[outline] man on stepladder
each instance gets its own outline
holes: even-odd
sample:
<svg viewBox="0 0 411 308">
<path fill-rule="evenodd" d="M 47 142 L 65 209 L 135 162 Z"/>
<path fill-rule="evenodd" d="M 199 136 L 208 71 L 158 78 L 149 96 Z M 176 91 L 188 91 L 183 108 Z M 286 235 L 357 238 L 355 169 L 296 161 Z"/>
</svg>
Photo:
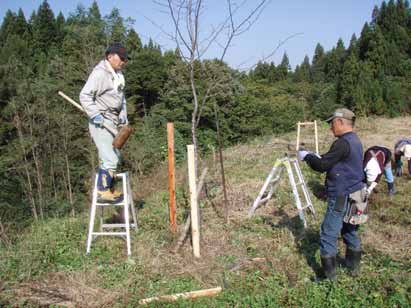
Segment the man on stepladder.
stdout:
<svg viewBox="0 0 411 308">
<path fill-rule="evenodd" d="M 319 157 L 307 151 L 299 151 L 298 155 L 301 160 L 306 161 L 311 168 L 320 172 L 326 172 L 326 184 L 325 182 L 328 203 L 327 210 L 321 227 L 320 238 L 320 249 L 321 261 L 325 276 L 331 280 L 336 280 L 336 268 L 337 242 L 340 232 L 346 245 L 346 266 L 351 270 L 353 275 L 358 275 L 361 256 L 361 244 L 360 239 L 357 233 L 358 225 L 344 222 L 344 216 L 349 206 L 350 198 L 354 193 L 366 191 L 364 180 L 363 161 L 363 148 L 361 142 L 358 137 L 353 131 L 355 116 L 353 112 L 345 108 L 340 108 L 335 111 L 331 117 L 326 120 L 331 126 L 331 130 L 337 139 L 331 146 L 329 151 Z"/>
<path fill-rule="evenodd" d="M 107 129 L 103 127 L 103 122 L 117 131 L 121 125 L 128 125 L 126 102 L 124 93 L 125 81 L 121 70 L 125 65 L 129 58 L 126 49 L 119 43 L 114 43 L 105 51 L 105 59 L 101 60 L 93 70 L 89 77 L 80 94 L 80 101 L 89 118 L 89 129 L 93 140 L 98 150 L 98 154 L 100 163 L 98 173 L 98 202 L 117 203 L 123 200 L 123 194 L 114 190 L 114 177 L 119 163 L 120 153 L 118 149 L 114 148 L 112 144 L 114 137 Z"/>
</svg>

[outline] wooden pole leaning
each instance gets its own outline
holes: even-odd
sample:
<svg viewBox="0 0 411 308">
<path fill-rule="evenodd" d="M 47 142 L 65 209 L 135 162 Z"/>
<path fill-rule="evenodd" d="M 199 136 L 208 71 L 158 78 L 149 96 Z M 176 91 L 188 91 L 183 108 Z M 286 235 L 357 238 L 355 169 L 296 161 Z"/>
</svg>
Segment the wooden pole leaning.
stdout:
<svg viewBox="0 0 411 308">
<path fill-rule="evenodd" d="M 174 147 L 174 127 L 173 123 L 167 123 L 167 129 L 168 151 L 168 172 L 169 194 L 169 206 L 170 224 L 170 228 L 173 234 L 176 234 L 177 230 L 176 217 L 176 213 L 175 190 L 175 170 Z"/>
<path fill-rule="evenodd" d="M 300 140 L 301 130 L 301 126 L 314 126 L 314 139 L 316 152 L 319 156 L 318 136 L 317 122 L 316 120 L 312 122 L 298 122 L 297 125 L 297 135 L 296 146 L 296 150 L 297 152 L 300 148 Z"/>
<path fill-rule="evenodd" d="M 199 212 L 197 200 L 196 177 L 195 158 L 194 145 L 187 145 L 188 161 L 189 188 L 190 190 L 191 215 L 191 229 L 192 233 L 193 253 L 196 258 L 200 258 L 200 237 L 199 216 Z"/>
</svg>

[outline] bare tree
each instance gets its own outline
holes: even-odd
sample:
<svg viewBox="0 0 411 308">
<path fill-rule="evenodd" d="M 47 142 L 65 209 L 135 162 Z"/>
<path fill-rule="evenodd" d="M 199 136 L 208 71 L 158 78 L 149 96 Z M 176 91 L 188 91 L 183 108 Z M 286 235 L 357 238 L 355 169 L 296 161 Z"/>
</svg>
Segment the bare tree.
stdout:
<svg viewBox="0 0 411 308">
<path fill-rule="evenodd" d="M 227 0 L 227 12 L 226 17 L 220 24 L 215 27 L 202 39 L 201 35 L 203 32 L 201 20 L 203 16 L 204 6 L 204 0 L 166 0 L 166 3 L 157 1 L 155 2 L 166 8 L 172 20 L 174 27 L 174 33 L 165 33 L 176 43 L 177 49 L 182 59 L 187 63 L 188 67 L 189 80 L 193 98 L 193 109 L 191 123 L 192 139 L 197 155 L 197 141 L 196 132 L 201 114 L 201 105 L 210 98 L 211 91 L 218 81 L 210 82 L 201 101 L 199 101 L 199 93 L 195 78 L 195 62 L 200 60 L 205 56 L 212 45 L 218 45 L 221 49 L 220 61 L 223 61 L 226 54 L 234 39 L 249 30 L 254 23 L 255 23 L 269 1 L 265 0 L 258 1 L 248 14 L 239 21 L 235 19 L 245 5 L 247 1 L 243 1 L 241 4 L 237 5 L 230 0 Z"/>
<path fill-rule="evenodd" d="M 170 15 L 174 26 L 174 33 L 168 33 L 162 30 L 176 45 L 181 59 L 187 64 L 188 68 L 189 81 L 193 99 L 193 110 L 191 118 L 191 123 L 192 141 L 195 149 L 196 165 L 196 170 L 198 167 L 198 158 L 197 135 L 196 131 L 200 121 L 202 108 L 208 100 L 213 97 L 213 89 L 219 86 L 219 82 L 218 77 L 212 76 L 207 81 L 207 86 L 201 96 L 198 85 L 195 78 L 196 73 L 196 69 L 203 69 L 201 59 L 205 57 L 211 46 L 215 45 L 221 48 L 221 54 L 218 58 L 222 63 L 235 38 L 247 32 L 258 19 L 261 14 L 270 0 L 261 0 L 253 2 L 252 8 L 245 14 L 243 13 L 247 0 L 243 0 L 239 5 L 230 0 L 226 0 L 226 17 L 208 33 L 203 28 L 202 19 L 205 8 L 204 0 L 165 0 L 162 2 L 159 0 L 155 2 L 164 8 L 166 12 Z M 228 220 L 228 202 L 226 190 L 222 153 L 220 148 L 220 154 L 222 181 L 225 203 L 225 216 L 227 222 Z M 243 17 L 237 18 L 241 13 Z M 218 146 L 221 147 L 221 141 Z M 218 119 L 216 119 L 218 126 Z M 204 37 L 201 36 L 205 33 Z"/>
</svg>

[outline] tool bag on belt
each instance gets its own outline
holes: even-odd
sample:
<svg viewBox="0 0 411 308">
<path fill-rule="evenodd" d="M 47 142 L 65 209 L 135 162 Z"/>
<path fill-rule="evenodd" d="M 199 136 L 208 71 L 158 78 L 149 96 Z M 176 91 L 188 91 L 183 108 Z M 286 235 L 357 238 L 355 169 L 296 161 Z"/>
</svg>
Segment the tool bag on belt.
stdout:
<svg viewBox="0 0 411 308">
<path fill-rule="evenodd" d="M 354 225 L 358 225 L 367 222 L 368 218 L 368 195 L 366 187 L 361 189 L 350 194 L 349 197 L 347 210 L 344 217 L 344 222 L 349 223 Z"/>
</svg>

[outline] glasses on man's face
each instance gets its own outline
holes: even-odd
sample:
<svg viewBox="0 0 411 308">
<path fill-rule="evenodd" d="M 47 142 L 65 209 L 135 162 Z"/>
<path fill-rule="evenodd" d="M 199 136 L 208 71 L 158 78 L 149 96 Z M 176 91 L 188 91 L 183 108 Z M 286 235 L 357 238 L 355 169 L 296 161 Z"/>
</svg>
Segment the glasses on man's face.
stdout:
<svg viewBox="0 0 411 308">
<path fill-rule="evenodd" d="M 333 119 L 333 120 L 329 122 L 330 128 L 334 128 L 333 127 L 335 123 L 336 119 Z"/>
</svg>

